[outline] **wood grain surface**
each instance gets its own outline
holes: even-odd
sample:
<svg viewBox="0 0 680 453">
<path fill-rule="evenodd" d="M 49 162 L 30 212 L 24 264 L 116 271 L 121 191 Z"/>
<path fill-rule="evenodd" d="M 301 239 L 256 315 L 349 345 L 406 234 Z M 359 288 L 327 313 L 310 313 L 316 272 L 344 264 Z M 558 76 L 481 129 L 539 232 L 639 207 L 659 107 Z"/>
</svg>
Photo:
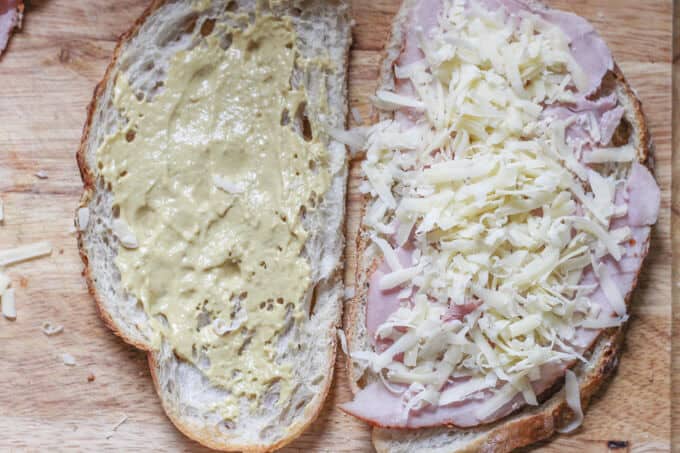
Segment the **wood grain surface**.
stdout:
<svg viewBox="0 0 680 453">
<path fill-rule="evenodd" d="M 123 343 L 104 327 L 86 290 L 72 229 L 72 217 L 82 188 L 74 156 L 94 85 L 102 76 L 117 39 L 143 10 L 145 0 L 33 0 L 27 10 L 23 31 L 14 37 L 0 64 L 0 197 L 4 201 L 6 221 L 0 228 L 0 249 L 41 240 L 50 240 L 56 248 L 51 258 L 12 267 L 10 273 L 17 291 L 17 321 L 0 320 L 0 451 L 205 451 L 178 432 L 165 416 L 152 386 L 144 354 Z M 662 209 L 652 246 L 635 298 L 626 344 L 615 378 L 597 395 L 580 431 L 539 444 L 535 450 L 555 452 L 576 451 L 669 451 L 671 434 L 671 178 L 671 109 L 672 7 L 671 0 L 553 0 L 550 5 L 579 13 L 591 20 L 610 45 L 616 59 L 643 102 L 655 142 L 657 176 L 662 188 Z M 399 0 L 354 0 L 354 43 L 350 64 L 350 102 L 367 118 L 370 110 L 366 97 L 375 89 L 377 70 L 392 17 L 399 6 Z M 372 452 L 369 427 L 340 412 L 335 405 L 350 398 L 343 363 L 339 363 L 333 390 L 318 421 L 285 451 Z M 348 200 L 348 235 L 351 243 L 357 223 L 357 168 L 354 162 Z M 47 338 L 40 330 L 44 320 L 65 325 L 63 334 Z M 352 282 L 353 249 L 347 248 L 347 281 Z M 69 368 L 62 363 L 61 354 L 73 354 L 78 364 Z M 47 180 L 34 176 L 40 170 L 47 171 Z M 127 420 L 113 431 L 123 416 Z"/>
</svg>

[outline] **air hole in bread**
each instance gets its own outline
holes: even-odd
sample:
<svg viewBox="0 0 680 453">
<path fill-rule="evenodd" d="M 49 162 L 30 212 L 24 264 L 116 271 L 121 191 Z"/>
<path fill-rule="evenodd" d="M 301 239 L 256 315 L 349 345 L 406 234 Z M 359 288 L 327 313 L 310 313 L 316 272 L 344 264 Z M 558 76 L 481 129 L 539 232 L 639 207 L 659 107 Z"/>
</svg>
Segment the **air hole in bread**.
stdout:
<svg viewBox="0 0 680 453">
<path fill-rule="evenodd" d="M 633 130 L 631 123 L 624 117 L 621 121 L 612 137 L 612 145 L 615 147 L 619 147 L 628 144 Z"/>
<path fill-rule="evenodd" d="M 298 17 L 302 14 L 302 9 L 297 7 L 294 7 L 291 12 L 293 16 Z"/>
<path fill-rule="evenodd" d="M 120 207 L 118 204 L 114 204 L 112 207 L 112 213 L 114 218 L 119 218 L 120 216 Z"/>
<path fill-rule="evenodd" d="M 144 99 L 144 93 L 140 92 L 137 92 L 136 95 L 137 100 L 140 102 L 142 102 Z"/>
<path fill-rule="evenodd" d="M 111 182 L 108 182 L 106 185 L 106 187 L 107 191 L 112 192 L 112 186 Z"/>
<path fill-rule="evenodd" d="M 194 15 L 194 16 L 189 17 L 186 21 L 184 27 L 184 32 L 188 34 L 192 34 L 194 31 L 198 18 L 199 17 Z"/>
<path fill-rule="evenodd" d="M 263 400 L 265 408 L 269 409 L 273 409 L 276 405 L 279 400 L 280 396 L 280 379 L 275 379 L 268 387 L 264 396 Z"/>
<path fill-rule="evenodd" d="M 238 351 L 238 355 L 241 356 L 247 348 L 252 340 L 252 335 L 250 335 L 250 332 L 245 329 L 243 330 L 244 334 L 249 334 L 241 345 Z"/>
<path fill-rule="evenodd" d="M 166 316 L 162 314 L 157 314 L 156 317 L 157 321 L 164 327 L 167 328 L 169 325 L 168 321 Z"/>
<path fill-rule="evenodd" d="M 128 172 L 127 170 L 123 170 L 120 174 L 119 172 L 119 178 L 125 178 L 123 177 L 127 176 Z"/>
<path fill-rule="evenodd" d="M 205 37 L 209 35 L 213 32 L 215 25 L 216 20 L 211 18 L 209 19 L 204 20 L 201 26 L 200 33 L 203 37 Z"/>
<path fill-rule="evenodd" d="M 129 143 L 134 141 L 136 137 L 136 132 L 132 129 L 131 129 L 126 132 L 126 136 L 125 137 L 127 142 Z"/>
<path fill-rule="evenodd" d="M 229 12 L 236 12 L 238 9 L 238 2 L 236 1 L 232 1 L 228 2 L 225 9 Z"/>
<path fill-rule="evenodd" d="M 220 430 L 224 432 L 233 430 L 236 426 L 234 422 L 224 419 L 226 420 L 222 420 L 222 422 L 218 424 Z"/>
<path fill-rule="evenodd" d="M 228 33 L 221 36 L 220 41 L 220 45 L 223 50 L 226 50 L 230 48 L 232 44 L 233 40 L 232 35 Z"/>
<path fill-rule="evenodd" d="M 97 165 L 100 170 L 103 169 L 103 165 L 104 166 L 102 161 L 98 161 Z"/>
<path fill-rule="evenodd" d="M 280 122 L 281 126 L 285 126 L 289 124 L 290 122 L 289 112 L 288 109 L 284 109 L 281 114 L 281 118 Z M 297 158 L 297 154 L 295 154 L 294 157 Z"/>
<path fill-rule="evenodd" d="M 206 309 L 205 305 L 209 302 L 205 299 L 200 309 L 200 312 L 197 317 L 197 325 L 196 330 L 198 331 L 212 322 L 212 318 L 210 312 Z"/>
<path fill-rule="evenodd" d="M 248 52 L 252 52 L 256 51 L 259 47 L 260 45 L 259 41 L 256 41 L 250 40 L 246 46 L 246 51 Z"/>
<path fill-rule="evenodd" d="M 308 315 L 310 319 L 312 318 L 316 304 L 317 298 L 317 294 L 318 286 L 315 286 L 313 291 L 312 294 L 310 302 L 309 311 Z"/>
</svg>

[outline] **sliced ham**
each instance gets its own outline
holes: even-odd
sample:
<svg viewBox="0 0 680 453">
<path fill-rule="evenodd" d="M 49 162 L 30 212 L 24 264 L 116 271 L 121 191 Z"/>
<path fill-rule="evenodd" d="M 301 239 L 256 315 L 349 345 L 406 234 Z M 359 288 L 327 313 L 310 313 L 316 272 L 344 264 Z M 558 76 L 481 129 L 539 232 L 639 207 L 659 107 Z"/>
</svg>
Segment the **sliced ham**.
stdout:
<svg viewBox="0 0 680 453">
<path fill-rule="evenodd" d="M 573 104 L 556 104 L 547 106 L 542 114 L 542 117 L 563 120 L 575 119 L 567 130 L 567 137 L 572 140 L 577 139 L 583 142 L 590 142 L 594 144 L 607 145 L 609 144 L 625 113 L 625 109 L 617 104 L 616 93 L 594 100 L 590 100 L 580 95 Z M 591 116 L 596 120 L 597 132 L 589 131 L 592 127 Z"/>
<path fill-rule="evenodd" d="M 629 203 L 628 218 L 630 225 L 636 227 L 651 225 L 657 222 L 660 204 L 660 189 L 648 168 L 636 162 L 633 166 L 627 185 Z"/>
<path fill-rule="evenodd" d="M 368 293 L 368 297 L 369 303 L 366 318 L 368 333 L 373 340 L 378 327 L 384 323 L 400 306 L 400 301 L 398 297 L 401 288 L 397 288 L 387 291 L 380 291 L 379 284 L 382 278 L 392 270 L 384 261 L 370 277 Z M 407 250 L 403 248 L 398 248 L 396 254 L 403 268 L 411 266 L 412 250 Z"/>
<path fill-rule="evenodd" d="M 452 302 L 451 303 L 448 309 L 442 317 L 443 321 L 447 322 L 455 320 L 461 320 L 467 315 L 471 313 L 475 310 L 480 306 L 482 302 L 477 299 L 475 299 L 463 304 L 456 304 Z"/>
<path fill-rule="evenodd" d="M 12 32 L 16 28 L 20 27 L 21 21 L 21 13 L 20 8 L 24 5 L 18 0 L 0 0 L 0 56 L 6 47 Z"/>
</svg>

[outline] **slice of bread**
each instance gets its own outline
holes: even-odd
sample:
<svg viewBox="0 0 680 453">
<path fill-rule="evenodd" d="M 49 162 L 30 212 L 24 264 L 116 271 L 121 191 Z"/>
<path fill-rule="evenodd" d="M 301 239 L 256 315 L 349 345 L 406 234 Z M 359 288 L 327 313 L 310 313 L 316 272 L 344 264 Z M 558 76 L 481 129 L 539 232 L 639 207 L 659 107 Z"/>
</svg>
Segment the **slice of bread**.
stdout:
<svg viewBox="0 0 680 453">
<path fill-rule="evenodd" d="M 304 298 L 310 309 L 309 316 L 287 340 L 305 347 L 290 347 L 285 360 L 294 370 L 293 392 L 289 400 L 279 402 L 274 388 L 262 397 L 262 406 L 253 409 L 242 400 L 238 421 L 228 423 L 209 408 L 225 394 L 223 389 L 212 385 L 197 367 L 179 358 L 166 341 L 157 351 L 152 346 L 149 319 L 142 305 L 123 288 L 115 260 L 121 243 L 112 233 L 112 195 L 99 173 L 95 154 L 105 137 L 124 127 L 123 118 L 111 103 L 116 76 L 124 73 L 134 90 L 151 100 L 165 77 L 170 59 L 179 51 L 194 48 L 203 38 L 203 25 L 212 30 L 214 25 L 244 26 L 243 21 L 235 24 L 234 14 L 253 20 L 255 13 L 289 17 L 296 31 L 297 47 L 303 57 L 327 56 L 331 63 L 322 67 L 307 64 L 295 69 L 291 82 L 296 87 L 303 87 L 308 94 L 307 113 L 314 124 L 329 128 L 344 129 L 347 113 L 347 62 L 351 36 L 350 6 L 343 0 L 279 1 L 263 2 L 256 0 L 214 0 L 199 14 L 190 0 L 154 0 L 129 31 L 122 36 L 103 79 L 96 88 L 89 109 L 77 158 L 85 188 L 79 210 L 79 218 L 90 220 L 79 229 L 78 242 L 88 285 L 105 323 L 128 343 L 147 352 L 154 383 L 168 417 L 187 436 L 207 446 L 220 450 L 270 451 L 289 443 L 305 429 L 319 414 L 332 380 L 336 346 L 336 330 L 341 318 L 343 291 L 341 260 L 344 244 L 343 228 L 347 171 L 346 147 L 320 132 L 321 139 L 325 141 L 331 177 L 330 187 L 319 206 L 303 218 L 303 226 L 309 234 L 303 253 L 310 264 L 313 282 Z"/>
<path fill-rule="evenodd" d="M 427 428 L 418 430 L 374 428 L 372 436 L 373 444 L 378 452 L 402 453 L 411 452 L 506 452 L 548 438 L 571 421 L 575 416 L 567 404 L 563 385 L 564 379 L 560 379 L 548 395 L 543 395 L 542 405 L 526 407 L 518 412 L 494 423 L 467 429 L 448 427 Z M 366 328 L 367 289 L 370 278 L 382 259 L 379 251 L 370 246 L 364 227 L 360 225 L 356 243 L 356 280 L 355 297 L 347 304 L 344 316 L 344 329 L 346 333 L 349 351 L 369 350 L 373 347 Z M 624 326 L 607 329 L 602 332 L 587 355 L 588 362 L 576 365 L 573 369 L 578 378 L 582 408 L 586 408 L 591 398 L 616 368 L 625 330 Z M 640 101 L 625 79 L 617 65 L 604 82 L 614 91 L 625 110 L 624 120 L 631 126 L 630 141 L 635 147 L 637 159 L 653 172 L 653 146 Z M 401 8 L 395 17 L 381 68 L 379 89 L 394 90 L 395 84 L 393 68 L 404 46 L 405 30 L 411 11 L 421 0 L 404 0 Z M 356 393 L 374 380 L 375 376 L 366 375 L 361 367 L 348 357 L 347 364 L 352 390 Z M 648 233 L 642 247 L 643 257 L 648 253 L 650 237 Z M 633 290 L 624 295 L 626 303 L 630 308 Z M 393 114 L 381 112 L 378 119 L 391 119 Z M 365 198 L 362 212 L 364 216 L 369 199 Z M 538 7 L 543 7 L 537 2 L 526 2 Z"/>
</svg>

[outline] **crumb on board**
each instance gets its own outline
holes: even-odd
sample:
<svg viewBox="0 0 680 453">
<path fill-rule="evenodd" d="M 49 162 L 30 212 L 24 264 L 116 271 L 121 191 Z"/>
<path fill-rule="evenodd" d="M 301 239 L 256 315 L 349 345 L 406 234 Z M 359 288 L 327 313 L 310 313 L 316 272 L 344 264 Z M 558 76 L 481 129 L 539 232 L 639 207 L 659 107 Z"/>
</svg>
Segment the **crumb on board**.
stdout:
<svg viewBox="0 0 680 453">
<path fill-rule="evenodd" d="M 90 383 L 95 381 L 96 377 L 94 374 L 90 373 L 87 378 L 87 382 Z"/>
<path fill-rule="evenodd" d="M 42 325 L 42 332 L 47 336 L 51 336 L 59 334 L 64 330 L 63 326 L 58 324 L 54 324 L 48 321 L 45 321 Z"/>
<path fill-rule="evenodd" d="M 128 420 L 128 416 L 127 415 L 123 415 L 121 419 L 113 426 L 110 432 L 106 435 L 106 439 L 110 439 L 118 429 L 121 425 L 122 425 Z"/>
<path fill-rule="evenodd" d="M 71 367 L 76 365 L 76 360 L 74 356 L 68 353 L 63 353 L 62 356 L 62 361 L 65 366 L 69 366 Z"/>
</svg>

